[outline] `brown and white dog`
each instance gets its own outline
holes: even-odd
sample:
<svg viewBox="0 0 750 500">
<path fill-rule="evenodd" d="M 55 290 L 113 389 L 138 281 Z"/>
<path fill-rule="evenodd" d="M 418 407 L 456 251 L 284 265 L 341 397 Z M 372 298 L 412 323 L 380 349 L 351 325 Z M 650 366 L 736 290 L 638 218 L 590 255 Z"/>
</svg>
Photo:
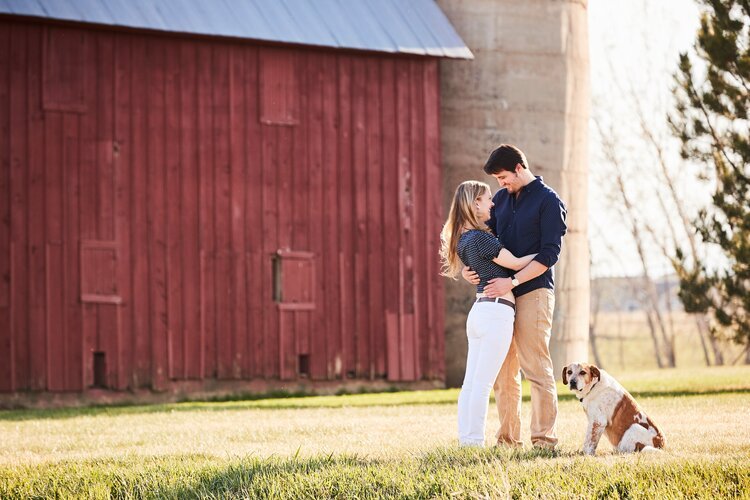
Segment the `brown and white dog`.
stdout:
<svg viewBox="0 0 750 500">
<path fill-rule="evenodd" d="M 563 383 L 568 385 L 582 404 L 588 418 L 588 426 L 583 448 L 584 453 L 594 455 L 602 434 L 606 432 L 607 437 L 618 452 L 655 451 L 664 447 L 664 438 L 661 432 L 646 414 L 641 409 L 627 390 L 606 372 L 591 364 L 573 363 L 564 368 L 562 374 Z"/>
</svg>

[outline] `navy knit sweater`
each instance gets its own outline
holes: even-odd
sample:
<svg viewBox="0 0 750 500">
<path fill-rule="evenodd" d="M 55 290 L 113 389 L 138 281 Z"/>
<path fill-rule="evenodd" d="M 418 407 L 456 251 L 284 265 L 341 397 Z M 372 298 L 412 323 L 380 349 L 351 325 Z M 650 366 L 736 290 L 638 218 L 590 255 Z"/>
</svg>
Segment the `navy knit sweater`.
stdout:
<svg viewBox="0 0 750 500">
<path fill-rule="evenodd" d="M 508 194 L 506 189 L 499 190 L 493 198 L 494 206 L 491 210 L 491 217 L 487 224 L 507 249 L 517 257 L 537 253 L 535 259 L 549 269 L 541 275 L 518 286 L 513 289 L 514 295 L 519 296 L 539 288 L 548 288 L 554 290 L 554 276 L 553 267 L 559 259 L 563 237 L 567 230 L 566 219 L 567 209 L 555 191 L 546 185 L 538 175 L 535 180 L 522 188 L 517 196 Z"/>
</svg>

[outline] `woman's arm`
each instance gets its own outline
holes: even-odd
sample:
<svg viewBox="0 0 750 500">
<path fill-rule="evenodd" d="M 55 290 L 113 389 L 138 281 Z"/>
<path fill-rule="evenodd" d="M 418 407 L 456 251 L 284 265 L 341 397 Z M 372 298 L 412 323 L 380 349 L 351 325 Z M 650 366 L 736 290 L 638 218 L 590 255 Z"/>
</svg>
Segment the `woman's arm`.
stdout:
<svg viewBox="0 0 750 500">
<path fill-rule="evenodd" d="M 519 270 L 523 268 L 531 262 L 537 254 L 531 254 L 521 257 L 516 257 L 509 251 L 505 248 L 502 248 L 497 257 L 496 256 L 492 261 L 503 267 L 514 270 Z"/>
</svg>

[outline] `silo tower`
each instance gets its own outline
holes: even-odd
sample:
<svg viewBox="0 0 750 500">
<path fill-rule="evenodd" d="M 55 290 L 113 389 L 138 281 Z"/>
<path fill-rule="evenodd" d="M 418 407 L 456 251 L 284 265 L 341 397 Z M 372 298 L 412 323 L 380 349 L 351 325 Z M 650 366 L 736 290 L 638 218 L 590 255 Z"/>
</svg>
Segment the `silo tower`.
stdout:
<svg viewBox="0 0 750 500">
<path fill-rule="evenodd" d="M 467 179 L 484 179 L 496 190 L 497 183 L 484 175 L 481 169 L 490 151 L 500 143 L 514 143 L 526 153 L 532 171 L 557 191 L 568 207 L 568 233 L 564 239 L 562 255 L 555 269 L 556 301 L 551 347 L 556 377 L 568 361 L 586 359 L 588 350 L 589 294 L 589 255 L 587 222 L 589 77 L 587 0 L 438 0 L 439 4 L 475 56 L 474 61 L 444 61 L 441 70 L 441 121 L 444 180 L 443 198 L 446 211 L 456 184 Z M 460 385 L 465 361 L 465 318 L 472 301 L 471 287 L 461 280 L 446 286 L 446 366 L 449 385 Z"/>
</svg>

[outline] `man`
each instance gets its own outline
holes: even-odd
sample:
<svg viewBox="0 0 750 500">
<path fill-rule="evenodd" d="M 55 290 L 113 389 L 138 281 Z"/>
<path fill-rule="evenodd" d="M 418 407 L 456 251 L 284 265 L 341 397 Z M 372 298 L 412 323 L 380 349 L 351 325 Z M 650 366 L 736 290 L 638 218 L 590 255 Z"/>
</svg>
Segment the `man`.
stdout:
<svg viewBox="0 0 750 500">
<path fill-rule="evenodd" d="M 516 299 L 516 312 L 513 339 L 508 354 L 495 382 L 494 388 L 500 421 L 500 428 L 496 435 L 498 445 L 520 446 L 521 383 L 519 367 L 531 384 L 531 442 L 536 447 L 554 449 L 558 441 L 556 434 L 557 396 L 549 345 L 554 304 L 554 280 L 553 267 L 559 258 L 563 236 L 566 232 L 566 208 L 555 191 L 545 185 L 541 177 L 534 176 L 530 170 L 524 153 L 515 146 L 503 144 L 492 152 L 484 167 L 486 173 L 496 178 L 501 188 L 493 198 L 494 205 L 488 225 L 506 248 L 517 256 L 536 253 L 534 260 L 510 278 L 497 278 L 483 289 L 486 296 L 499 297 L 511 289 Z M 462 277 L 473 284 L 478 281 L 477 274 L 465 267 Z"/>
</svg>

